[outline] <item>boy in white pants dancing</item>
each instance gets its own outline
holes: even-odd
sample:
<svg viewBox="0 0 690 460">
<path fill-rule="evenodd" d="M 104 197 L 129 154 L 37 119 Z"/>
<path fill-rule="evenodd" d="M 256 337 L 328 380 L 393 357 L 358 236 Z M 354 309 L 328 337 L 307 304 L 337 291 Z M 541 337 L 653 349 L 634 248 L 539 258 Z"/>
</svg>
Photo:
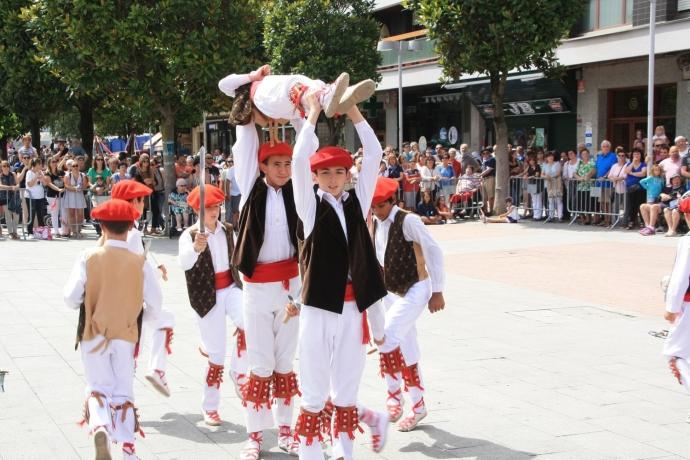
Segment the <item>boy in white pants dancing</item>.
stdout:
<svg viewBox="0 0 690 460">
<path fill-rule="evenodd" d="M 293 160 L 293 179 L 296 209 L 302 225 L 298 227 L 298 237 L 301 241 L 301 259 L 303 282 L 302 298 L 304 303 L 300 313 L 299 354 L 302 402 L 296 428 L 300 443 L 299 455 L 302 460 L 324 459 L 320 443 L 321 413 L 330 394 L 334 407 L 335 458 L 352 459 L 354 432 L 358 429 L 357 394 L 365 362 L 365 344 L 369 341 L 366 312 L 369 307 L 376 304 L 386 293 L 376 257 L 366 225 L 366 220 L 375 186 L 382 150 L 374 132 L 354 105 L 348 113 L 363 143 L 364 153 L 363 165 L 355 188 L 348 193 L 343 190 L 349 180 L 352 158 L 348 152 L 338 147 L 325 147 L 318 151 L 318 140 L 315 134 L 315 125 L 321 110 L 315 93 L 308 96 L 309 118 L 298 135 Z M 382 331 L 373 330 L 374 338 L 383 339 Z M 313 177 L 319 185 L 314 191 Z"/>
<path fill-rule="evenodd" d="M 238 185 L 241 191 L 239 231 L 233 263 L 243 275 L 243 309 L 246 328 L 249 371 L 248 383 L 243 389 L 243 397 L 246 410 L 246 424 L 249 438 L 241 454 L 242 460 L 257 460 L 259 456 L 263 440 L 263 430 L 274 427 L 274 416 L 279 429 L 278 446 L 292 455 L 297 455 L 297 444 L 291 433 L 294 399 L 299 393 L 297 381 L 293 368 L 299 328 L 297 320 L 284 322 L 283 311 L 289 296 L 295 299 L 299 298 L 301 287 L 298 264 L 296 231 L 298 218 L 295 208 L 291 175 L 292 147 L 285 143 L 275 142 L 258 145 L 255 124 L 237 125 L 237 140 L 233 148 Z M 275 404 L 271 412 L 271 389 Z"/>
<path fill-rule="evenodd" d="M 174 316 L 171 311 L 161 307 L 161 311 L 154 320 L 144 311 L 142 324 L 145 337 L 150 337 L 150 350 L 149 371 L 145 376 L 155 389 L 166 397 L 170 397 L 170 389 L 166 378 L 167 362 L 167 355 L 171 353 L 171 344 L 175 322 Z M 113 186 L 111 193 L 112 198 L 128 201 L 140 214 L 144 212 L 146 198 L 151 194 L 152 190 L 142 183 L 132 180 L 122 180 Z M 127 235 L 128 249 L 136 255 L 145 255 L 146 251 L 144 245 L 141 231 L 137 228 L 138 224 L 136 220 Z M 167 280 L 167 268 L 162 264 L 157 267 L 161 272 L 164 280 Z M 135 360 L 139 351 L 139 343 L 135 349 Z"/>
<path fill-rule="evenodd" d="M 160 310 L 162 296 L 155 272 L 142 256 L 134 254 L 126 247 L 127 232 L 140 214 L 133 206 L 123 200 L 113 199 L 93 209 L 92 217 L 100 222 L 105 239 L 104 246 L 84 251 L 78 259 L 64 288 L 64 298 L 67 305 L 76 309 L 83 305 L 78 334 L 87 385 L 84 419 L 93 435 L 97 460 L 110 460 L 110 440 L 121 443 L 124 460 L 138 459 L 135 452 L 135 433 L 139 430 L 133 392 L 134 362 L 134 348 L 139 334 L 137 319 L 145 303 L 150 318 L 155 318 Z M 128 289 L 113 290 L 111 284 L 115 280 Z"/>
<path fill-rule="evenodd" d="M 403 402 L 401 387 L 402 381 L 411 399 L 412 407 L 409 413 L 398 425 L 398 431 L 412 431 L 427 413 L 424 401 L 424 388 L 419 365 L 420 353 L 415 324 L 427 304 L 432 313 L 444 309 L 445 303 L 442 293 L 445 281 L 442 251 L 418 216 L 399 209 L 395 203 L 395 195 L 398 189 L 398 182 L 379 176 L 372 204 L 372 211 L 374 216 L 373 237 L 377 259 L 383 270 L 386 288 L 389 293 L 383 301 L 386 308 L 385 341 L 379 346 L 381 374 L 387 382 L 388 390 L 387 407 L 391 421 L 396 421 L 401 417 Z"/>
<path fill-rule="evenodd" d="M 222 421 L 218 411 L 220 404 L 220 387 L 224 370 L 227 344 L 227 331 L 226 316 L 230 316 L 238 330 L 238 340 L 234 341 L 231 359 L 231 376 L 236 387 L 241 384 L 240 380 L 246 372 L 246 356 L 243 330 L 241 281 L 237 272 L 230 264 L 234 247 L 232 226 L 219 221 L 221 205 L 224 201 L 224 194 L 217 186 L 205 185 L 204 214 L 205 233 L 199 233 L 199 223 L 194 224 L 183 232 L 179 240 L 179 262 L 185 273 L 190 304 L 196 313 L 202 342 L 203 354 L 208 357 L 202 406 L 202 411 L 205 423 L 211 426 L 221 425 Z M 188 203 L 197 214 L 201 206 L 198 186 L 188 195 Z"/>
</svg>

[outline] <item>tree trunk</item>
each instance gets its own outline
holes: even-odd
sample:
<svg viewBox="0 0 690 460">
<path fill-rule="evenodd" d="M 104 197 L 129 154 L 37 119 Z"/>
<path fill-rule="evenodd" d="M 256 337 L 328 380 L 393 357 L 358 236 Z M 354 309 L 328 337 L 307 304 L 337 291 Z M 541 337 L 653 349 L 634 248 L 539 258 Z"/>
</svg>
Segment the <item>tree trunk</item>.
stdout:
<svg viewBox="0 0 690 460">
<path fill-rule="evenodd" d="M 32 145 L 40 154 L 41 141 L 40 132 L 41 124 L 40 120 L 36 117 L 29 117 L 29 126 L 30 132 L 32 139 Z"/>
<path fill-rule="evenodd" d="M 341 139 L 343 129 L 345 125 L 345 117 L 346 116 L 342 115 L 337 118 L 325 118 L 329 129 L 328 145 L 338 145 Z"/>
<path fill-rule="evenodd" d="M 506 211 L 505 198 L 510 196 L 509 161 L 509 152 L 507 151 L 508 137 L 508 131 L 503 108 L 503 103 L 505 92 L 507 76 L 507 72 L 491 76 L 492 101 L 494 109 L 493 118 L 494 128 L 496 135 L 496 149 L 494 153 L 496 160 L 496 170 L 494 208 L 496 213 L 502 213 Z"/>
<path fill-rule="evenodd" d="M 161 116 L 161 127 L 162 141 L 164 149 L 163 155 L 164 177 L 166 196 L 167 196 L 174 190 L 176 181 L 175 164 L 175 149 L 170 150 L 166 147 L 168 142 L 174 142 L 175 120 L 175 112 L 169 107 L 159 109 Z"/>
<path fill-rule="evenodd" d="M 94 124 L 93 120 L 94 108 L 94 101 L 90 98 L 86 97 L 78 100 L 78 108 L 80 117 L 79 122 L 79 129 L 81 138 L 82 148 L 88 153 L 87 163 L 87 167 L 89 167 L 92 160 L 92 156 L 94 133 Z"/>
</svg>

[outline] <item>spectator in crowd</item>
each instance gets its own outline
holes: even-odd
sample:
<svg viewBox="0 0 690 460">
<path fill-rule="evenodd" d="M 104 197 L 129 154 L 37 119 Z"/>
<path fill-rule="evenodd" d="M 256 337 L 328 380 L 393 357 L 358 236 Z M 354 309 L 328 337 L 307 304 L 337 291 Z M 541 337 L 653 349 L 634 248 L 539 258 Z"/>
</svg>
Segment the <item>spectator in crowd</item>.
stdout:
<svg viewBox="0 0 690 460">
<path fill-rule="evenodd" d="M 399 200 L 397 204 L 400 209 L 404 211 L 410 210 L 409 209 L 406 205 L 404 200 Z"/>
<path fill-rule="evenodd" d="M 655 130 L 652 139 L 653 142 L 660 140 L 667 144 L 668 142 L 668 138 L 665 131 L 665 127 L 663 125 L 659 125 L 655 127 Z"/>
<path fill-rule="evenodd" d="M 75 158 L 81 157 L 85 160 L 87 154 L 83 147 L 82 148 L 82 143 L 80 139 L 73 139 L 71 143 L 71 147 L 70 149 L 73 154 Z M 81 170 L 83 173 L 83 166 L 81 166 Z"/>
<path fill-rule="evenodd" d="M 108 187 L 111 188 L 113 184 L 112 182 L 112 178 L 114 174 L 118 171 L 120 161 L 119 160 L 116 156 L 111 156 L 106 161 L 108 169 L 111 173 L 108 181 Z"/>
<path fill-rule="evenodd" d="M 57 157 L 58 161 L 64 156 L 68 153 L 69 149 L 67 148 L 65 139 L 63 138 L 57 138 L 56 143 L 55 150 L 55 154 Z"/>
<path fill-rule="evenodd" d="M 86 163 L 86 156 L 84 155 L 76 155 L 75 158 L 77 163 L 79 167 L 79 171 L 85 173 L 87 172 Z"/>
<path fill-rule="evenodd" d="M 403 188 L 403 199 L 407 209 L 415 209 L 416 204 L 418 201 L 418 196 L 420 188 L 421 175 L 414 162 L 410 162 L 405 165 L 402 184 Z M 361 166 L 361 159 L 360 161 L 360 168 Z"/>
<path fill-rule="evenodd" d="M 555 152 L 551 150 L 547 152 L 544 165 L 542 167 L 542 176 L 545 180 L 548 202 L 548 212 L 550 218 L 556 218 L 560 221 L 563 217 L 563 196 L 562 198 L 563 186 L 561 176 L 561 165 L 559 161 L 555 161 Z"/>
<path fill-rule="evenodd" d="M 443 218 L 439 215 L 434 204 L 431 191 L 422 191 L 422 200 L 416 205 L 416 212 L 420 217 L 422 221 L 425 225 L 439 224 L 444 223 Z"/>
<path fill-rule="evenodd" d="M 106 166 L 104 157 L 98 153 L 94 158 L 94 162 L 91 168 L 88 169 L 87 175 L 89 179 L 89 184 L 95 184 L 98 178 L 102 179 L 103 183 L 107 184 L 112 174 L 111 170 Z"/>
<path fill-rule="evenodd" d="M 18 223 L 21 207 L 19 193 L 19 186 L 16 180 L 15 173 L 11 171 L 9 161 L 0 161 L 0 212 L 3 212 L 6 225 L 9 237 L 14 240 L 19 239 L 17 232 Z"/>
<path fill-rule="evenodd" d="M 667 144 L 662 140 L 658 140 L 653 144 L 654 162 L 659 163 L 669 157 L 669 148 Z"/>
<path fill-rule="evenodd" d="M 610 169 L 607 178 L 613 183 L 613 214 L 619 216 L 621 210 L 625 207 L 627 168 L 627 157 L 623 148 L 618 146 L 615 150 L 617 161 Z"/>
<path fill-rule="evenodd" d="M 688 144 L 687 138 L 684 136 L 680 135 L 676 137 L 674 141 L 675 145 L 678 149 L 680 155 L 683 159 L 687 157 L 689 149 Z"/>
<path fill-rule="evenodd" d="M 241 190 L 236 179 L 236 169 L 233 161 L 229 161 L 223 175 L 221 176 L 222 184 L 222 190 L 224 191 L 226 199 L 225 204 L 225 220 L 233 225 L 233 228 L 237 228 L 239 219 L 241 195 Z M 361 168 L 361 160 L 360 162 L 360 170 Z"/>
<path fill-rule="evenodd" d="M 150 158 L 148 154 L 142 154 L 139 159 L 134 179 L 150 188 L 153 194 L 156 183 L 156 177 L 154 173 Z M 144 202 L 145 203 L 142 215 L 142 222 L 143 226 L 142 230 L 145 235 L 154 234 L 160 234 L 160 229 L 152 227 L 150 231 L 148 229 L 147 211 L 152 210 L 152 197 L 150 194 L 147 200 L 146 198 Z"/>
<path fill-rule="evenodd" d="M 188 196 L 187 183 L 184 178 L 178 178 L 176 181 L 176 189 L 170 193 L 168 200 L 172 215 L 174 216 L 177 232 L 180 233 L 190 225 L 190 213 L 191 209 L 187 201 Z M 228 207 L 226 201 L 226 209 L 230 209 Z"/>
<path fill-rule="evenodd" d="M 163 215 L 163 207 L 166 203 L 165 194 L 165 184 L 164 175 L 162 169 L 162 158 L 159 156 L 153 156 L 151 166 L 154 177 L 154 190 L 151 196 L 152 210 L 152 231 L 160 234 L 164 226 Z"/>
<path fill-rule="evenodd" d="M 481 151 L 482 161 L 481 165 L 482 189 L 483 212 L 487 215 L 492 215 L 494 208 L 495 185 L 496 167 L 496 160 L 492 155 L 490 150 L 485 149 Z"/>
<path fill-rule="evenodd" d="M 31 157 L 29 153 L 25 151 L 24 153 L 20 153 L 19 156 L 20 162 L 15 166 L 14 171 L 19 188 L 22 210 L 22 222 L 28 222 L 28 208 L 26 204 L 26 176 L 30 168 Z"/>
<path fill-rule="evenodd" d="M 533 206 L 533 211 L 532 215 L 534 220 L 538 221 L 542 219 L 543 200 L 542 196 L 544 184 L 543 180 L 541 179 L 542 173 L 541 166 L 538 164 L 536 156 L 532 155 L 528 157 L 528 162 L 527 167 L 524 173 L 524 177 L 527 181 L 527 187 Z"/>
<path fill-rule="evenodd" d="M 61 228 L 60 215 L 61 195 L 64 191 L 64 172 L 58 168 L 58 156 L 57 154 L 49 159 L 48 166 L 45 177 L 45 188 L 48 205 L 48 210 L 51 217 L 52 228 L 52 237 L 63 236 L 66 230 L 64 224 Z"/>
<path fill-rule="evenodd" d="M 128 164 L 124 161 L 120 161 L 117 166 L 117 171 L 111 177 L 111 187 L 119 182 L 119 181 L 123 180 L 132 179 L 127 173 Z"/>
<path fill-rule="evenodd" d="M 632 159 L 626 168 L 626 181 L 628 230 L 635 228 L 641 220 L 638 221 L 640 206 L 645 203 L 646 195 L 645 191 L 640 184 L 641 179 L 646 176 L 646 163 L 642 161 L 642 150 L 635 148 L 632 151 Z"/>
<path fill-rule="evenodd" d="M 442 219 L 446 223 L 453 218 L 453 214 L 451 210 L 446 203 L 446 199 L 444 195 L 439 195 L 436 200 L 435 204 L 437 213 Z"/>
<path fill-rule="evenodd" d="M 36 157 L 31 160 L 29 172 L 28 170 L 26 177 L 26 200 L 29 211 L 29 219 L 27 223 L 27 230 L 31 238 L 33 234 L 34 222 L 40 227 L 44 225 L 46 210 L 45 190 L 43 184 L 44 176 L 42 159 Z"/>
<path fill-rule="evenodd" d="M 436 192 L 436 184 L 434 176 L 435 162 L 432 157 L 426 157 L 424 161 L 424 165 L 420 169 L 420 174 L 422 179 L 421 186 L 421 192 L 428 191 L 434 196 Z"/>
<path fill-rule="evenodd" d="M 65 177 L 65 181 L 64 208 L 66 212 L 67 225 L 68 225 L 66 236 L 74 235 L 75 238 L 81 238 L 81 232 L 84 216 L 84 210 L 86 207 L 86 202 L 83 191 L 88 190 L 89 186 L 88 177 L 84 173 L 80 171 L 78 163 L 71 159 L 66 162 L 67 170 Z"/>
<path fill-rule="evenodd" d="M 592 179 L 596 173 L 595 163 L 590 158 L 590 151 L 585 148 L 580 151 L 580 160 L 574 177 L 577 182 L 577 198 L 575 208 L 574 208 L 581 217 L 581 223 L 588 226 L 592 221 L 591 211 L 595 209 L 594 201 L 591 196 Z"/>
<path fill-rule="evenodd" d="M 480 163 L 470 151 L 468 144 L 462 144 L 460 147 L 461 163 L 462 171 L 466 171 L 468 166 L 472 166 L 475 173 L 480 170 Z"/>
<path fill-rule="evenodd" d="M 400 184 L 403 178 L 403 169 L 394 153 L 389 153 L 387 159 L 387 165 L 386 169 L 383 173 L 383 176 L 392 179 L 396 181 Z"/>
<path fill-rule="evenodd" d="M 668 229 L 665 235 L 667 237 L 672 237 L 677 235 L 677 228 L 680 221 L 680 214 L 678 208 L 680 200 L 686 189 L 680 176 L 676 174 L 671 179 L 671 185 L 664 188 L 661 193 L 660 198 L 660 208 L 663 212 L 664 218 L 667 224 Z"/>
<path fill-rule="evenodd" d="M 451 164 L 451 158 L 448 153 L 444 153 L 442 157 L 441 164 L 437 165 L 434 170 L 434 177 L 437 182 L 440 195 L 445 197 L 449 200 L 453 193 L 456 185 L 453 182 L 455 176 L 453 168 Z"/>
<path fill-rule="evenodd" d="M 445 152 L 445 150 L 442 144 L 437 144 L 433 153 L 433 156 L 436 161 L 440 161 L 442 157 Z"/>
<path fill-rule="evenodd" d="M 478 192 L 481 187 L 481 177 L 475 173 L 475 168 L 470 164 L 465 170 L 465 172 L 458 180 L 455 193 L 451 198 L 451 204 L 459 204 L 457 213 L 457 217 L 464 218 L 467 213 L 467 206 L 477 199 L 478 202 Z"/>
<path fill-rule="evenodd" d="M 669 157 L 663 160 L 659 163 L 664 171 L 666 182 L 666 186 L 670 186 L 670 179 L 676 175 L 680 175 L 681 171 L 682 161 L 680 155 L 679 149 L 674 144 L 669 150 Z"/>
<path fill-rule="evenodd" d="M 651 168 L 650 175 L 641 179 L 640 184 L 646 191 L 646 203 L 640 206 L 640 210 L 645 226 L 640 230 L 640 234 L 647 236 L 654 235 L 656 231 L 656 226 L 659 214 L 661 209 L 660 204 L 660 195 L 665 186 L 665 180 L 663 175 L 663 171 L 660 165 L 654 164 Z"/>
<path fill-rule="evenodd" d="M 416 155 L 421 155 L 421 154 L 418 143 L 416 142 L 411 142 L 410 145 L 413 156 Z"/>
<path fill-rule="evenodd" d="M 525 156 L 524 149 L 522 146 L 518 145 L 515 149 L 516 155 L 517 160 L 522 164 L 525 160 Z"/>
<path fill-rule="evenodd" d="M 517 223 L 519 219 L 519 215 L 517 207 L 513 205 L 513 201 L 511 197 L 505 197 L 506 211 L 498 216 L 492 217 L 486 217 L 482 212 L 481 216 L 482 222 L 486 224 L 489 223 Z"/>
<path fill-rule="evenodd" d="M 611 211 L 612 189 L 611 183 L 605 180 L 611 168 L 617 161 L 616 154 L 611 149 L 611 144 L 607 139 L 601 142 L 601 150 L 597 155 L 595 163 L 596 167 L 596 176 L 598 180 L 595 185 L 599 196 L 594 196 L 598 201 L 598 210 L 605 215 L 603 219 L 595 219 L 595 225 L 603 225 L 607 227 L 611 225 Z"/>
<path fill-rule="evenodd" d="M 22 137 L 22 147 L 19 148 L 17 153 L 20 157 L 29 156 L 31 160 L 37 156 L 37 151 L 32 145 L 32 139 L 31 135 L 27 134 Z"/>
<path fill-rule="evenodd" d="M 350 169 L 350 185 L 348 189 L 349 190 L 353 189 L 357 183 L 358 178 L 361 170 L 363 157 L 359 156 L 355 156 L 355 159 L 353 165 Z"/>
<path fill-rule="evenodd" d="M 450 155 L 451 165 L 453 169 L 454 177 L 460 177 L 462 174 L 462 170 L 461 155 L 458 150 L 454 148 L 450 148 L 447 155 Z"/>
<path fill-rule="evenodd" d="M 178 155 L 176 161 L 175 165 L 175 169 L 176 179 L 187 179 L 190 175 L 190 171 L 187 165 L 187 159 L 185 155 Z"/>
<path fill-rule="evenodd" d="M 567 152 L 567 160 L 562 167 L 562 177 L 564 182 L 565 194 L 568 205 L 566 207 L 567 210 L 574 205 L 576 201 L 576 188 L 577 184 L 575 180 L 575 175 L 580 162 L 577 154 L 575 150 L 572 149 Z"/>
<path fill-rule="evenodd" d="M 402 146 L 401 161 L 403 163 L 411 161 L 414 154 L 414 153 L 411 149 L 410 145 L 408 142 L 404 142 Z"/>
</svg>

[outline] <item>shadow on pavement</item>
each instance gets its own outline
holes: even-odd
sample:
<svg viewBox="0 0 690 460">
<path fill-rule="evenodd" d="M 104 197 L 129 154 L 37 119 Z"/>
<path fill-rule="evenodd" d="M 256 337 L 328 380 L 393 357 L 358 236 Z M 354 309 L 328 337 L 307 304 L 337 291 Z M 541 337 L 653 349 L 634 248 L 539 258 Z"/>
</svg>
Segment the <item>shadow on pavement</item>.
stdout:
<svg viewBox="0 0 690 460">
<path fill-rule="evenodd" d="M 236 444 L 244 442 L 247 438 L 246 430 L 244 426 L 225 421 L 221 426 L 215 427 L 210 427 L 203 424 L 198 425 L 203 419 L 201 415 L 195 414 L 182 414 L 174 412 L 163 414 L 159 421 L 143 421 L 139 424 L 144 428 L 153 428 L 160 434 L 196 442 L 222 444 Z M 193 430 L 189 425 L 193 425 Z"/>
<path fill-rule="evenodd" d="M 460 458 L 475 458 L 479 460 L 495 460 L 499 459 L 524 460 L 535 458 L 535 454 L 515 450 L 481 439 L 461 437 L 447 431 L 428 425 L 423 425 L 414 430 L 423 432 L 430 436 L 434 442 L 429 445 L 419 441 L 413 442 L 399 449 L 399 452 L 407 453 L 418 452 L 430 458 L 443 459 Z"/>
</svg>

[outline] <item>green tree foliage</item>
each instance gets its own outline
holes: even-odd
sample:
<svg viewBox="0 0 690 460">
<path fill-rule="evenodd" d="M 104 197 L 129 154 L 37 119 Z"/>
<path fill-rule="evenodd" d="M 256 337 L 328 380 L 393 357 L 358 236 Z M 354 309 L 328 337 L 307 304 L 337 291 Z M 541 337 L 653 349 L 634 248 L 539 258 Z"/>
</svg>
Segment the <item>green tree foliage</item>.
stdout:
<svg viewBox="0 0 690 460">
<path fill-rule="evenodd" d="M 515 70 L 538 69 L 550 75 L 558 74 L 559 68 L 554 51 L 562 39 L 566 38 L 573 25 L 581 16 L 584 4 L 583 0 L 406 0 L 406 6 L 414 10 L 422 24 L 428 28 L 430 38 L 435 39 L 440 62 L 446 78 L 455 79 L 464 74 L 478 73 L 487 75 L 491 82 L 493 106 L 502 109 L 508 73 Z M 508 193 L 509 174 L 507 145 L 508 141 L 507 124 L 502 110 L 495 110 L 493 119 L 497 142 L 497 152 L 496 205 L 499 210 L 504 209 L 504 200 Z"/>
<path fill-rule="evenodd" d="M 0 3 L 0 100 L 4 109 L 18 117 L 18 119 L 9 119 L 3 114 L 3 118 L 10 122 L 11 128 L 7 134 L 17 128 L 15 122 L 19 120 L 22 129 L 31 132 L 34 146 L 40 147 L 40 129 L 54 111 L 60 107 L 64 89 L 58 80 L 53 77 L 42 65 L 37 50 L 32 41 L 31 35 L 27 32 L 25 23 L 22 17 L 22 9 L 32 4 L 31 0 L 6 0 Z"/>
<path fill-rule="evenodd" d="M 264 46 L 274 73 L 304 74 L 309 77 L 329 82 L 333 81 L 342 72 L 349 72 L 351 82 L 367 79 L 378 80 L 377 67 L 381 59 L 376 49 L 380 27 L 372 15 L 374 0 L 277 0 L 268 7 L 264 20 Z M 337 119 L 327 119 L 330 132 L 330 144 L 337 144 L 344 125 L 344 116 Z"/>
</svg>

